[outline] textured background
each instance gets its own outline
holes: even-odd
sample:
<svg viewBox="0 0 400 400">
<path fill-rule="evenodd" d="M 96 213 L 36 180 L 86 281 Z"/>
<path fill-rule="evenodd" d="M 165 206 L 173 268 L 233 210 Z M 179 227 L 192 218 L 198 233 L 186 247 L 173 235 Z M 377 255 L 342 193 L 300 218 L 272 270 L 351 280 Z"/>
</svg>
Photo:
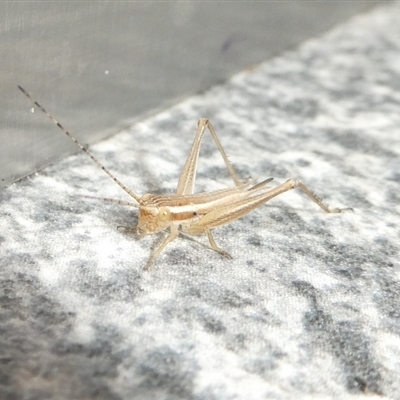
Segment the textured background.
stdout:
<svg viewBox="0 0 400 400">
<path fill-rule="evenodd" d="M 0 330 L 0 398 L 5 399 L 149 399 L 237 399 L 362 398 L 397 399 L 400 392 L 400 278 L 398 256 L 400 248 L 400 4 L 394 3 L 353 19 L 323 37 L 304 43 L 300 48 L 234 77 L 228 84 L 216 87 L 201 96 L 194 97 L 93 147 L 94 154 L 131 188 L 141 194 L 173 191 L 200 117 L 210 117 L 240 177 L 262 180 L 272 175 L 278 184 L 291 177 L 300 178 L 333 207 L 354 207 L 354 211 L 328 216 L 299 192 L 287 193 L 231 225 L 215 230 L 216 242 L 235 257 L 231 262 L 196 243 L 179 238 L 166 249 L 153 269 L 143 274 L 142 269 L 157 238 L 151 237 L 140 240 L 116 230 L 116 225 L 135 225 L 136 210 L 80 197 L 86 195 L 126 199 L 126 195 L 82 154 L 73 156 L 2 191 L 0 214 L 1 309 Z M 199 169 L 197 191 L 212 190 L 231 184 L 217 150 L 206 136 Z M 45 117 L 36 112 L 31 121 Z"/>
<path fill-rule="evenodd" d="M 250 1 L 200 1 L 196 0 L 174 1 L 145 0 L 137 1 L 16 1 L 0 1 L 0 91 L 0 187 L 8 185 L 73 153 L 76 147 L 61 136 L 53 134 L 53 127 L 44 119 L 37 119 L 34 123 L 23 107 L 24 100 L 16 89 L 17 84 L 28 87 L 57 115 L 62 115 L 85 143 L 92 144 L 133 124 L 137 119 L 163 109 L 189 96 L 206 90 L 225 81 L 234 74 L 250 65 L 255 65 L 295 47 L 308 38 L 322 33 L 350 17 L 389 0 L 325 1 Z"/>
</svg>

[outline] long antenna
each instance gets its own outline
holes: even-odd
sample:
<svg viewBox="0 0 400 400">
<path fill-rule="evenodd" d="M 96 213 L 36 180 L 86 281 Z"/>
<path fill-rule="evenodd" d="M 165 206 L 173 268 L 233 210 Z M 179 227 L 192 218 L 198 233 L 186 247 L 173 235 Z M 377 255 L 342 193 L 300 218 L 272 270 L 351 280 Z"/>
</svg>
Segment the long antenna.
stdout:
<svg viewBox="0 0 400 400">
<path fill-rule="evenodd" d="M 141 205 L 141 198 L 136 194 L 129 189 L 117 178 L 104 166 L 66 129 L 40 104 L 26 91 L 22 87 L 18 85 L 19 90 L 35 105 L 52 121 L 85 153 L 90 157 L 95 164 L 99 167 L 116 183 L 127 193 L 133 198 Z"/>
</svg>

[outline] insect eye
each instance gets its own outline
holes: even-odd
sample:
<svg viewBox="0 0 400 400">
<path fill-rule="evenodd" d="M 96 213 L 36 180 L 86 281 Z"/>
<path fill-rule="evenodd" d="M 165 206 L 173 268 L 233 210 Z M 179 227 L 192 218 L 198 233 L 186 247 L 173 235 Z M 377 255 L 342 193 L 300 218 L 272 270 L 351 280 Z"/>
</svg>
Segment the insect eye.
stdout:
<svg viewBox="0 0 400 400">
<path fill-rule="evenodd" d="M 168 208 L 164 207 L 163 207 L 161 208 L 160 208 L 158 217 L 160 221 L 166 221 L 170 219 L 170 210 Z"/>
</svg>

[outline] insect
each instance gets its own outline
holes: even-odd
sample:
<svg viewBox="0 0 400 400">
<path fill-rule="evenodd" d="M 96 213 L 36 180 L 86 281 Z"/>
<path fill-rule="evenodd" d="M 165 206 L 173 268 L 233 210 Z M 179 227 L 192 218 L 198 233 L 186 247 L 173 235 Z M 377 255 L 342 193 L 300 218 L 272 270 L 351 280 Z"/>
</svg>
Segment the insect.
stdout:
<svg viewBox="0 0 400 400">
<path fill-rule="evenodd" d="M 298 187 L 312 200 L 327 213 L 340 213 L 342 209 L 329 207 L 299 180 L 295 179 L 290 179 L 274 188 L 268 188 L 267 184 L 274 178 L 267 179 L 257 184 L 251 181 L 243 182 L 239 179 L 226 154 L 210 121 L 205 118 L 199 120 L 195 137 L 189 154 L 180 176 L 175 194 L 158 195 L 148 194 L 140 196 L 128 188 L 104 166 L 67 130 L 41 105 L 27 92 L 21 86 L 17 86 L 25 96 L 37 106 L 51 120 L 118 185 L 138 203 L 138 205 L 121 201 L 114 201 L 120 204 L 132 205 L 138 208 L 138 223 L 136 227 L 123 227 L 126 229 L 137 233 L 140 238 L 166 230 L 170 230 L 168 234 L 152 252 L 144 269 L 150 268 L 167 245 L 179 236 L 180 232 L 191 235 L 206 234 L 212 249 L 226 257 L 232 259 L 231 255 L 217 246 L 212 234 L 214 228 L 230 223 L 242 217 L 264 203 L 281 194 Z M 235 187 L 207 193 L 193 193 L 201 141 L 206 130 L 209 131 L 223 159 L 231 177 L 234 181 Z"/>
</svg>

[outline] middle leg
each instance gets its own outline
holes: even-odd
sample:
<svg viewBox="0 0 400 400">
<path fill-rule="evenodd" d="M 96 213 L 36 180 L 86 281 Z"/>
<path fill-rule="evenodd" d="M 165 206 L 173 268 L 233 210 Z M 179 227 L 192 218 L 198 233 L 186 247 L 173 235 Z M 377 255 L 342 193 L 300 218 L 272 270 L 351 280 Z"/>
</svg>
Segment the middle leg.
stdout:
<svg viewBox="0 0 400 400">
<path fill-rule="evenodd" d="M 219 247 L 217 246 L 210 230 L 208 228 L 206 231 L 209 241 L 211 248 L 224 256 L 229 259 L 232 259 L 232 256 L 227 252 L 223 250 Z"/>
</svg>

